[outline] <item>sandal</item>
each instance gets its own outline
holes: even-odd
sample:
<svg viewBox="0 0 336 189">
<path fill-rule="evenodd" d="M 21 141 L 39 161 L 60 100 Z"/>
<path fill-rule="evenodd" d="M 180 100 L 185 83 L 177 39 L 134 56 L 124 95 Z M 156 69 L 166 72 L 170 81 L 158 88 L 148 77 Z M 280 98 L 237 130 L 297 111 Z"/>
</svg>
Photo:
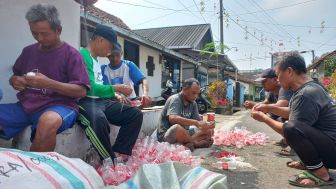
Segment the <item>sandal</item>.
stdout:
<svg viewBox="0 0 336 189">
<path fill-rule="evenodd" d="M 288 167 L 301 170 L 307 170 L 303 162 L 299 161 L 290 161 L 286 163 L 287 167 Z M 299 165 L 297 166 L 293 165 L 289 165 L 294 162 L 299 162 Z"/>
<path fill-rule="evenodd" d="M 279 155 L 288 157 L 289 156 L 295 156 L 295 152 L 288 146 L 289 147 L 284 148 L 283 147 L 279 153 Z"/>
<path fill-rule="evenodd" d="M 283 147 L 287 147 L 288 145 L 285 141 L 285 139 L 281 139 L 280 141 L 274 143 L 274 145 Z"/>
<path fill-rule="evenodd" d="M 312 173 L 308 171 L 304 171 L 304 172 L 298 175 L 295 175 L 289 178 L 289 184 L 300 187 L 311 188 L 315 187 L 331 185 L 335 184 L 335 181 L 330 177 L 328 181 L 322 180 L 324 179 L 319 178 Z M 309 185 L 301 184 L 300 181 L 304 179 L 309 179 L 313 181 L 314 181 L 315 184 L 313 185 Z"/>
</svg>

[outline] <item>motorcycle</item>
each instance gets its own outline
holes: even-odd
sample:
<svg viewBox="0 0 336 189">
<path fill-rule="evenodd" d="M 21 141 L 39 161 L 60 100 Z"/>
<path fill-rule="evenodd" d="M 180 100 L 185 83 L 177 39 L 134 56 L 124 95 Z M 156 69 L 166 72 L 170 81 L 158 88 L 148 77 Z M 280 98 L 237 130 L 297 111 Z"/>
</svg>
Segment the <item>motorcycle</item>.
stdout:
<svg viewBox="0 0 336 189">
<path fill-rule="evenodd" d="M 171 95 L 176 94 L 173 91 L 173 82 L 171 80 L 167 80 L 166 85 L 166 86 L 163 90 L 162 89 L 161 96 L 156 99 L 156 104 L 157 106 L 161 106 L 165 105 L 165 103 L 167 100 Z"/>
<path fill-rule="evenodd" d="M 196 100 L 196 101 L 198 108 L 198 112 L 201 114 L 207 113 L 208 110 L 211 104 L 206 95 L 206 88 L 204 87 L 202 87 L 198 97 Z"/>
<path fill-rule="evenodd" d="M 171 95 L 175 94 L 173 91 L 173 82 L 171 80 L 167 80 L 166 84 L 166 88 L 161 92 L 161 97 L 165 99 L 166 101 Z"/>
</svg>

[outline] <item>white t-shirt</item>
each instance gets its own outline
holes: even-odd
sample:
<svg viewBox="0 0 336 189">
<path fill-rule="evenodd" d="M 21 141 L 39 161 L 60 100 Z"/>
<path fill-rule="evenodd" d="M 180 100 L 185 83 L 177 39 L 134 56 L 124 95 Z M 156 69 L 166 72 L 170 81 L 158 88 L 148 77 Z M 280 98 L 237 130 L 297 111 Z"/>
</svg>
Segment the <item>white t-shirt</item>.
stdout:
<svg viewBox="0 0 336 189">
<path fill-rule="evenodd" d="M 102 73 L 103 79 L 103 84 L 113 85 L 118 84 L 123 84 L 130 85 L 133 89 L 132 94 L 127 98 L 131 99 L 136 98 L 136 95 L 134 89 L 134 85 L 139 85 L 141 81 L 145 78 L 144 74 L 141 71 L 133 62 L 126 60 L 121 60 L 120 64 L 119 65 L 114 67 L 110 64 L 101 66 Z"/>
</svg>

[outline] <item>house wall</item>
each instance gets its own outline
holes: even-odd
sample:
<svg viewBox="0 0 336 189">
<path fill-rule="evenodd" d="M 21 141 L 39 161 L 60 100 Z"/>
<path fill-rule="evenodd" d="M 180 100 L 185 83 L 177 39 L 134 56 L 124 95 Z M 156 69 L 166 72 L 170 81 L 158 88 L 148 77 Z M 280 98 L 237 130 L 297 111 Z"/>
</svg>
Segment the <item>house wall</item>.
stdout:
<svg viewBox="0 0 336 189">
<path fill-rule="evenodd" d="M 243 85 L 245 87 L 244 94 L 250 94 L 250 84 L 242 82 L 240 82 L 242 86 Z"/>
<path fill-rule="evenodd" d="M 144 73 L 149 83 L 149 95 L 153 97 L 157 97 L 161 95 L 161 83 L 162 79 L 161 75 L 162 71 L 162 66 L 159 62 L 159 57 L 161 53 L 158 51 L 150 48 L 146 46 L 140 45 L 139 48 L 139 55 L 140 63 L 139 63 L 141 71 Z M 154 71 L 153 76 L 148 76 L 147 71 L 146 64 L 148 60 L 148 56 L 152 56 L 155 67 Z M 140 87 L 139 93 L 142 94 L 142 88 Z"/>
<path fill-rule="evenodd" d="M 227 95 L 226 95 L 228 99 L 231 99 L 229 100 L 233 101 L 234 95 L 234 93 L 235 81 L 231 79 L 228 79 L 227 82 Z"/>
<path fill-rule="evenodd" d="M 240 84 L 240 107 L 243 106 L 244 100 L 244 94 L 246 94 L 245 90 L 249 88 L 247 88 L 245 83 L 240 82 L 241 86 Z"/>
<path fill-rule="evenodd" d="M 203 66 L 205 65 L 201 65 L 198 67 L 197 74 L 197 78 L 196 78 L 200 83 L 202 87 L 206 87 L 208 84 L 208 76 L 207 67 Z"/>
<path fill-rule="evenodd" d="M 25 18 L 25 15 L 30 6 L 40 3 L 47 3 L 55 5 L 59 12 L 63 28 L 61 37 L 62 39 L 76 48 L 79 48 L 80 40 L 80 6 L 76 2 L 67 0 L 31 0 L 27 1 L 19 0 L 12 0 L 8 1 L 0 1 L 0 21 L 1 25 L 0 30 L 1 35 L 0 40 L 2 44 L 0 47 L 1 62 L 0 71 L 1 78 L 0 82 L 0 86 L 4 92 L 4 96 L 1 102 L 2 103 L 16 102 L 17 100 L 14 89 L 9 85 L 8 80 L 12 73 L 12 66 L 24 47 L 36 42 L 32 36 L 27 22 Z"/>
<path fill-rule="evenodd" d="M 182 65 L 182 81 L 183 81 L 189 78 L 194 78 L 195 76 L 195 67 L 194 65 L 189 63 L 183 62 Z"/>
</svg>

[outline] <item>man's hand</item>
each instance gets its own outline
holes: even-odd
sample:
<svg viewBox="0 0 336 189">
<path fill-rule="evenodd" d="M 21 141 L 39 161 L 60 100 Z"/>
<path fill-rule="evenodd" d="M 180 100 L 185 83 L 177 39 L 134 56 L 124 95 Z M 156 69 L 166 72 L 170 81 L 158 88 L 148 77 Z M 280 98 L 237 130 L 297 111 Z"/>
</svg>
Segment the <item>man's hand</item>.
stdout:
<svg viewBox="0 0 336 189">
<path fill-rule="evenodd" d="M 261 122 L 265 122 L 267 118 L 268 119 L 270 118 L 264 113 L 260 111 L 256 111 L 254 109 L 251 113 L 251 117 L 256 120 Z"/>
<path fill-rule="evenodd" d="M 120 103 L 126 104 L 130 104 L 130 100 L 127 98 L 121 95 L 117 94 L 116 93 L 116 97 Z"/>
<path fill-rule="evenodd" d="M 13 75 L 10 79 L 10 83 L 15 90 L 22 91 L 26 88 L 27 84 L 27 81 L 26 81 L 24 76 L 17 76 Z"/>
<path fill-rule="evenodd" d="M 214 129 L 214 127 L 215 127 L 213 123 L 209 123 L 202 121 L 198 121 L 198 124 L 196 125 L 199 129 L 203 130 Z"/>
<path fill-rule="evenodd" d="M 244 103 L 244 107 L 247 109 L 251 109 L 257 104 L 255 102 L 251 101 L 245 101 Z"/>
<path fill-rule="evenodd" d="M 25 75 L 24 77 L 27 82 L 27 85 L 34 88 L 38 88 L 40 89 L 45 88 L 49 88 L 50 85 L 52 80 L 46 76 L 40 73 L 36 73 L 36 75 L 34 76 Z"/>
<path fill-rule="evenodd" d="M 151 97 L 146 95 L 146 97 L 144 94 L 142 97 L 141 95 L 141 99 L 142 105 L 143 107 L 147 107 L 151 105 L 152 103 L 152 101 Z"/>
<path fill-rule="evenodd" d="M 270 105 L 266 104 L 258 104 L 252 108 L 254 109 L 252 110 L 259 111 L 260 111 L 266 114 L 269 113 L 270 113 Z"/>
<path fill-rule="evenodd" d="M 131 87 L 128 85 L 120 84 L 122 85 L 113 85 L 115 92 L 121 93 L 122 94 L 126 96 L 126 97 L 130 95 L 133 91 L 132 87 Z"/>
</svg>

